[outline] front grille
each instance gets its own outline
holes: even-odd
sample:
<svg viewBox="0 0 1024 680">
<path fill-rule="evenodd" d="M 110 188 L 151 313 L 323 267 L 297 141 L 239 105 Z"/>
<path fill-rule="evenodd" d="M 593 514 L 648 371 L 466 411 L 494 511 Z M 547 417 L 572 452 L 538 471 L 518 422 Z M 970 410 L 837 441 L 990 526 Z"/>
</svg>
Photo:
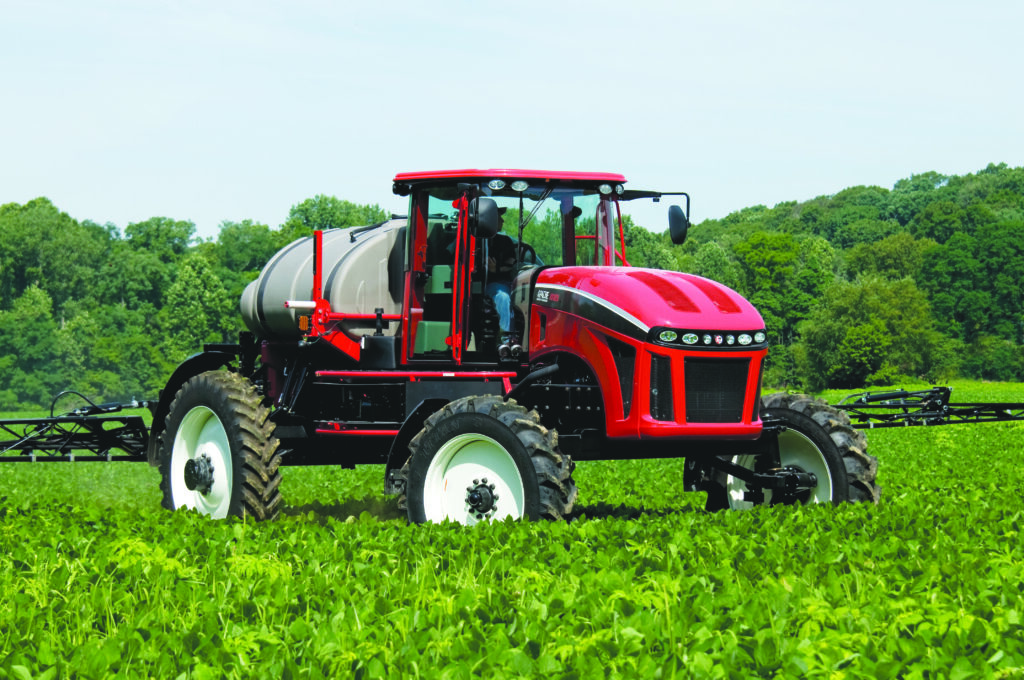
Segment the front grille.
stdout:
<svg viewBox="0 0 1024 680">
<path fill-rule="evenodd" d="M 655 420 L 664 421 L 674 421 L 672 387 L 671 362 L 670 357 L 652 354 L 650 370 L 651 380 L 650 414 Z"/>
<path fill-rule="evenodd" d="M 729 423 L 742 421 L 745 392 L 749 368 L 749 359 L 710 359 L 686 358 L 684 362 L 685 384 L 686 420 L 691 423 Z"/>
</svg>

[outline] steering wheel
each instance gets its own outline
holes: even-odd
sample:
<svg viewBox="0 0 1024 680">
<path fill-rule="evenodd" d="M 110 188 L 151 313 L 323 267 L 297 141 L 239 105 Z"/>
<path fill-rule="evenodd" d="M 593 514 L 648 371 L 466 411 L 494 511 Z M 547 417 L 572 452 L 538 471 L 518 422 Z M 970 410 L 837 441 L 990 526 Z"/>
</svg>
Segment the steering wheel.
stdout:
<svg viewBox="0 0 1024 680">
<path fill-rule="evenodd" d="M 523 257 L 519 265 L 520 270 L 530 267 L 536 266 L 540 263 L 535 250 L 530 244 L 520 242 L 518 246 L 522 249 Z"/>
</svg>

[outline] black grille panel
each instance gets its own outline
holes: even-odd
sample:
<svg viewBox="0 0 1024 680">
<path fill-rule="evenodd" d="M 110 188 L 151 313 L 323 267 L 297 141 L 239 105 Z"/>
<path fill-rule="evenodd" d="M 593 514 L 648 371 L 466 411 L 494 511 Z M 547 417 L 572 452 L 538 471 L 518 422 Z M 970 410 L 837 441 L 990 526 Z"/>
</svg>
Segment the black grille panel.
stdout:
<svg viewBox="0 0 1024 680">
<path fill-rule="evenodd" d="M 624 417 L 628 417 L 631 407 L 631 397 L 633 389 L 634 367 L 636 356 L 636 350 L 631 346 L 611 338 L 607 338 L 608 345 L 613 355 L 620 383 Z"/>
<path fill-rule="evenodd" d="M 685 383 L 686 421 L 692 423 L 733 423 L 742 421 L 745 391 L 749 369 L 749 360 L 711 359 L 686 358 L 684 363 Z"/>
<path fill-rule="evenodd" d="M 650 414 L 655 420 L 664 421 L 674 421 L 672 387 L 671 362 L 670 357 L 651 354 L 651 383 Z"/>
</svg>

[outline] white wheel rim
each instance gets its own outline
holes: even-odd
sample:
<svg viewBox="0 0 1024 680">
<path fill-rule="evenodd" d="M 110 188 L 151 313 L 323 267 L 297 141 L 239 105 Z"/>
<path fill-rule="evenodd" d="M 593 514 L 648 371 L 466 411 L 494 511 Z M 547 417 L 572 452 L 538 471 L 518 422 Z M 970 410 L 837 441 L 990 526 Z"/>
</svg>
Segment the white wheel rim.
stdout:
<svg viewBox="0 0 1024 680">
<path fill-rule="evenodd" d="M 439 449 L 427 469 L 424 484 L 423 502 L 427 521 L 438 522 L 449 520 L 469 525 L 484 521 L 524 517 L 525 491 L 522 477 L 515 462 L 505 448 L 495 440 L 481 434 L 467 433 L 452 438 Z M 481 520 L 467 501 L 468 491 L 485 480 L 487 485 L 494 485 L 493 492 L 497 497 L 492 510 Z"/>
<path fill-rule="evenodd" d="M 232 460 L 230 446 L 225 428 L 215 413 L 205 406 L 197 406 L 190 410 L 181 421 L 174 439 L 170 467 L 172 500 L 175 508 L 190 508 L 218 519 L 227 517 L 231 501 Z M 185 468 L 187 461 L 207 457 L 213 468 L 213 482 L 209 492 L 205 494 L 188 488 L 185 483 Z"/>
<path fill-rule="evenodd" d="M 782 467 L 791 467 L 814 474 L 817 480 L 817 485 L 812 491 L 805 504 L 832 502 L 833 497 L 832 480 L 827 463 L 820 449 L 804 434 L 791 428 L 779 435 L 780 462 Z M 730 509 L 749 509 L 759 505 L 743 499 L 748 489 L 744 481 L 729 475 L 726 480 L 726 490 Z M 756 457 L 752 455 L 735 456 L 732 462 L 750 469 L 754 468 Z M 771 505 L 773 490 L 764 489 L 765 505 Z"/>
</svg>

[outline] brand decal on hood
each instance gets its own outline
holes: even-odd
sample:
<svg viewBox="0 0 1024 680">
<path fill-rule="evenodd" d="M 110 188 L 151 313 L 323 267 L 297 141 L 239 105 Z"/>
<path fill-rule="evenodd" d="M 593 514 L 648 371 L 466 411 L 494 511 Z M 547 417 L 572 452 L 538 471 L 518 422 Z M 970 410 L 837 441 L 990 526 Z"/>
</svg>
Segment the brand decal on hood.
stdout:
<svg viewBox="0 0 1024 680">
<path fill-rule="evenodd" d="M 608 301 L 586 292 L 564 286 L 549 284 L 541 284 L 536 287 L 534 299 L 537 303 L 591 320 L 610 329 L 631 337 L 642 340 L 646 338 L 650 327 L 628 312 Z"/>
</svg>

